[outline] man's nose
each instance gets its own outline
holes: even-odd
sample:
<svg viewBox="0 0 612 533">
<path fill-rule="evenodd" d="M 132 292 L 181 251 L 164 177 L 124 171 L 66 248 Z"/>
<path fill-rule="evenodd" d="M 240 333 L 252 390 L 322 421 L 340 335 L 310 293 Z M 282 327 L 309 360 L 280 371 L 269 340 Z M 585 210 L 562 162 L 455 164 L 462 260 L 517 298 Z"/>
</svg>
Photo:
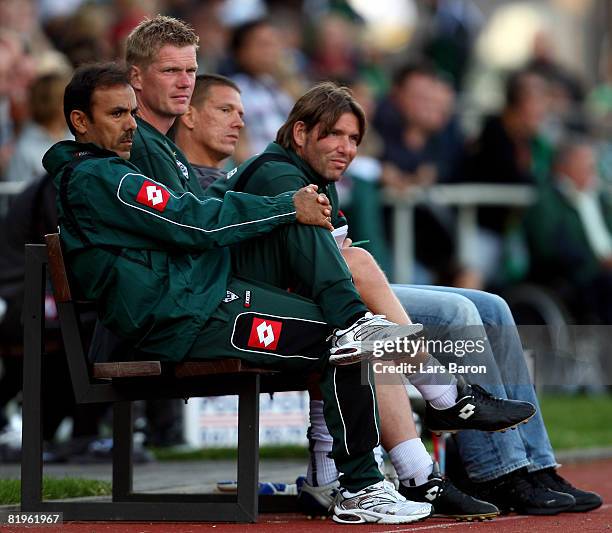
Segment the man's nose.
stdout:
<svg viewBox="0 0 612 533">
<path fill-rule="evenodd" d="M 183 71 L 178 78 L 178 79 L 177 83 L 179 87 L 189 87 L 189 86 L 194 84 L 194 77 L 190 72 L 184 71 Z"/>
<path fill-rule="evenodd" d="M 130 114 L 129 113 L 128 118 L 128 119 L 125 124 L 125 130 L 128 131 L 132 130 L 132 131 L 136 130 L 137 126 L 136 120 L 134 115 Z"/>
<path fill-rule="evenodd" d="M 342 136 L 339 140 L 338 147 L 338 151 L 342 153 L 343 154 L 349 153 L 351 149 L 351 141 L 347 138 Z"/>
</svg>

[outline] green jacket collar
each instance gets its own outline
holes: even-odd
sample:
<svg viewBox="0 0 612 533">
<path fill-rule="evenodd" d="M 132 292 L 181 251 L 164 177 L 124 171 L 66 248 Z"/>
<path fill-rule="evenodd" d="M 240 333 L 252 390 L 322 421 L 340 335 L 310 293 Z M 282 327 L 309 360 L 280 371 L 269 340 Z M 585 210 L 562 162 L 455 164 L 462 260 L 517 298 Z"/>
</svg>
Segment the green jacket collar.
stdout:
<svg viewBox="0 0 612 533">
<path fill-rule="evenodd" d="M 82 143 L 68 140 L 59 142 L 52 146 L 45 154 L 42 161 L 44 167 L 50 175 L 56 175 L 66 165 L 70 163 L 76 158 L 90 156 L 102 158 L 119 157 L 116 153 L 102 148 L 92 143 Z"/>
</svg>

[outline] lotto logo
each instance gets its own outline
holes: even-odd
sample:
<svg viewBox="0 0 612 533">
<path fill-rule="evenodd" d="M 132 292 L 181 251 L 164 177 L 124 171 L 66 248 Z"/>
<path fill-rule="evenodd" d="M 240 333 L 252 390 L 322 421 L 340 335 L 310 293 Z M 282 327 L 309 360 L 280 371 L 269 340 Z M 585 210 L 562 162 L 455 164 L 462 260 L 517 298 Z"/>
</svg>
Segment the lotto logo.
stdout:
<svg viewBox="0 0 612 533">
<path fill-rule="evenodd" d="M 165 189 L 149 181 L 145 181 L 138 193 L 136 199 L 137 202 L 153 208 L 161 212 L 166 208 L 170 195 Z"/>
<path fill-rule="evenodd" d="M 430 501 L 434 501 L 439 495 L 442 491 L 442 490 L 439 486 L 435 486 L 428 489 L 425 493 L 425 498 Z"/>
<path fill-rule="evenodd" d="M 282 322 L 274 321 L 267 319 L 263 319 L 254 317 L 249 338 L 247 345 L 250 347 L 269 350 L 275 350 L 277 347 L 283 325 Z"/>
<path fill-rule="evenodd" d="M 459 417 L 465 420 L 472 416 L 474 414 L 475 410 L 475 406 L 471 404 L 467 403 L 459 412 Z"/>
</svg>

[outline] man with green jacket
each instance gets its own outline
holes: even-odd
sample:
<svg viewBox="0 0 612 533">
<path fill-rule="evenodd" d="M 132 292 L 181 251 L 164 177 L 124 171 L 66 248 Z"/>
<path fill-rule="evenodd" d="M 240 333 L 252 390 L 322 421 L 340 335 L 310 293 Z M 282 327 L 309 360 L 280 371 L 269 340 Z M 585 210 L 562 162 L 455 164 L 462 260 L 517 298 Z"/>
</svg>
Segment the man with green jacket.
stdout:
<svg viewBox="0 0 612 533">
<path fill-rule="evenodd" d="M 44 156 L 44 167 L 53 175 L 58 191 L 58 213 L 62 240 L 69 265 L 85 298 L 97 301 L 100 319 L 115 333 L 134 344 L 144 355 L 165 360 L 236 357 L 264 366 L 301 372 L 320 371 L 326 419 L 334 440 L 333 455 L 342 474 L 341 485 L 359 502 L 369 501 L 368 509 L 356 505 L 335 516 L 336 521 L 403 523 L 423 518 L 431 513 L 431 505 L 408 502 L 382 480 L 371 451 L 379 440 L 373 386 L 360 383 L 360 365 L 343 365 L 343 352 L 359 350 L 363 358 L 369 355 L 359 341 L 361 334 L 373 340 L 398 339 L 406 336 L 406 330 L 369 314 L 353 288 L 342 289 L 343 273 L 328 273 L 334 299 L 321 295 L 329 290 L 323 285 L 314 302 L 257 281 L 235 278 L 230 267 L 230 245 L 259 236 L 263 243 L 274 228 L 290 225 L 329 234 L 328 201 L 311 186 L 273 197 L 257 197 L 241 193 L 229 193 L 221 200 L 173 190 L 128 162 L 136 127 L 137 100 L 124 72 L 113 64 L 84 67 L 77 71 L 65 92 L 65 116 L 78 142 L 59 142 Z M 328 354 L 336 349 L 340 366 L 330 366 Z M 339 255 L 333 241 L 324 253 Z M 341 306 L 336 300 L 344 289 L 346 295 Z"/>
</svg>

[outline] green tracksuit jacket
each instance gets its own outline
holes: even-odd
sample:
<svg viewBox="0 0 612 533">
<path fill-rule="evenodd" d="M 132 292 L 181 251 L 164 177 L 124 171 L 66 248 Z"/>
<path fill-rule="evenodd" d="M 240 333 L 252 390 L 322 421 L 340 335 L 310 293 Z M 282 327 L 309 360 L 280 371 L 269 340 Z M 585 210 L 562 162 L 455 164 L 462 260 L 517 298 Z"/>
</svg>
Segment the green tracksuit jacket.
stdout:
<svg viewBox="0 0 612 533">
<path fill-rule="evenodd" d="M 171 188 L 176 192 L 190 192 L 199 197 L 203 197 L 203 192 L 200 186 L 196 175 L 187 159 L 177 146 L 166 136 L 160 133 L 157 129 L 138 116 L 136 120 L 138 127 L 134 135 L 133 145 L 129 161 L 136 166 L 145 175 L 153 178 Z"/>
<path fill-rule="evenodd" d="M 252 157 L 239 167 L 228 173 L 227 179 L 220 179 L 211 184 L 206 190 L 206 194 L 220 198 L 229 190 L 234 190 L 242 175 L 251 163 L 261 155 L 268 154 L 273 154 L 287 159 L 287 162 L 277 161 L 269 161 L 261 165 L 248 180 L 243 192 L 261 195 L 269 195 L 271 191 L 279 191 L 275 195 L 290 190 L 296 190 L 310 184 L 318 185 L 318 191 L 327 195 L 332 205 L 332 225 L 337 228 L 347 223 L 343 215 L 339 214 L 338 199 L 335 183 L 330 182 L 313 170 L 311 166 L 292 150 L 287 150 L 275 142 L 271 142 L 262 153 Z"/>
<path fill-rule="evenodd" d="M 53 146 L 44 157 L 43 164 L 54 179 L 58 192 L 58 214 L 62 240 L 70 263 L 85 297 L 100 302 L 99 314 L 103 323 L 121 337 L 130 341 L 138 350 L 162 359 L 182 360 L 208 318 L 226 295 L 226 287 L 230 274 L 230 253 L 226 246 L 267 233 L 276 226 L 296 221 L 292 193 L 286 193 L 275 198 L 266 198 L 236 193 L 227 194 L 223 202 L 213 198 L 199 197 L 183 186 L 170 187 L 163 185 L 160 179 L 148 178 L 133 164 L 93 145 L 64 141 Z M 197 180 L 192 179 L 189 187 L 197 186 Z"/>
<path fill-rule="evenodd" d="M 324 310 L 326 317 L 335 312 L 344 312 L 347 306 L 358 300 L 359 296 L 352 282 L 352 276 L 341 254 L 331 251 L 337 248 L 330 231 L 303 231 L 294 227 L 284 227 L 274 231 L 275 237 L 262 242 L 246 241 L 235 247 L 233 258 L 233 271 L 247 277 L 261 280 L 280 287 L 286 287 L 316 301 Z M 266 195 L 273 191 L 295 190 L 312 183 L 317 184 L 320 191 L 328 196 L 332 205 L 332 224 L 337 228 L 347 223 L 338 210 L 338 199 L 335 186 L 318 174 L 292 150 L 286 150 L 276 143 L 271 143 L 261 155 L 272 154 L 286 161 L 267 161 L 259 165 L 246 182 L 243 191 L 251 194 Z M 220 198 L 226 191 L 234 189 L 241 182 L 241 177 L 258 156 L 256 156 L 228 174 L 229 178 L 215 181 L 205 193 Z M 269 261 L 270 257 L 278 257 L 278 261 Z M 351 294 L 353 299 L 347 299 L 347 294 Z"/>
</svg>

